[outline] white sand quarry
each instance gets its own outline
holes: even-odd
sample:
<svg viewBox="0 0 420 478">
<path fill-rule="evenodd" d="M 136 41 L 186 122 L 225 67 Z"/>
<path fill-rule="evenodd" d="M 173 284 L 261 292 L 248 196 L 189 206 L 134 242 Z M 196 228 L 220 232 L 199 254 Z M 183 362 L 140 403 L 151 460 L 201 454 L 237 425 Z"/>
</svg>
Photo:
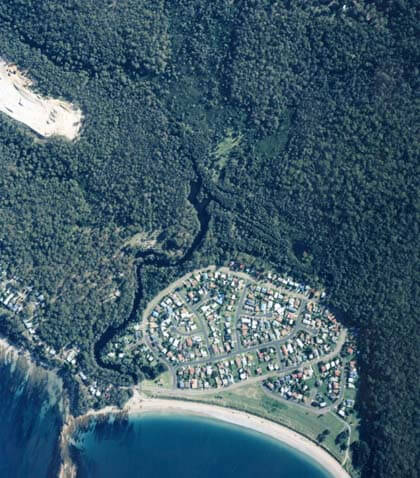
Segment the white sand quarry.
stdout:
<svg viewBox="0 0 420 478">
<path fill-rule="evenodd" d="M 44 98 L 30 90 L 31 81 L 27 79 L 24 75 L 17 70 L 16 66 L 8 64 L 0 58 L 0 111 L 17 121 L 23 123 L 43 137 L 62 136 L 70 140 L 74 139 L 78 136 L 81 126 L 82 118 L 82 114 L 81 110 L 74 108 L 72 104 L 67 102 L 50 98 Z"/>
</svg>

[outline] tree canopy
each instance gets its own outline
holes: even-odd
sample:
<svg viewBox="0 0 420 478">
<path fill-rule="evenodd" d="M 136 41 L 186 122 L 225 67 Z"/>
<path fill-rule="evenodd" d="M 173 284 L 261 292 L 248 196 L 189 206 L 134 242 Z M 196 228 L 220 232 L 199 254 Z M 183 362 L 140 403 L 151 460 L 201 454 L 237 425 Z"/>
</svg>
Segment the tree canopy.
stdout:
<svg viewBox="0 0 420 478">
<path fill-rule="evenodd" d="M 128 384 L 129 374 L 102 368 L 95 359 L 94 346 L 108 328 L 139 318 L 146 300 L 184 270 L 247 254 L 293 275 L 326 284 L 331 304 L 341 310 L 347 322 L 359 329 L 361 386 L 359 402 L 362 418 L 361 443 L 355 447 L 355 461 L 365 477 L 418 477 L 417 457 L 418 359 L 417 317 L 418 291 L 418 156 L 416 95 L 418 86 L 418 13 L 415 3 L 408 0 L 323 1 L 225 0 L 119 0 L 6 0 L 0 4 L 0 54 L 33 77 L 38 91 L 74 102 L 85 114 L 81 138 L 71 143 L 58 138 L 46 141 L 4 116 L 0 116 L 0 263 L 48 297 L 41 329 L 42 337 L 57 348 L 77 343 L 88 367 L 101 376 Z M 153 247 L 157 264 L 144 266 L 141 251 Z M 220 148 L 228 138 L 240 139 L 233 148 Z M 138 264 L 143 264 L 141 275 L 142 297 L 139 296 Z M 6 332 L 12 336 L 13 322 L 8 318 Z M 143 240 L 134 245 L 129 242 L 139 233 Z M 116 289 L 120 298 L 109 300 Z"/>
</svg>

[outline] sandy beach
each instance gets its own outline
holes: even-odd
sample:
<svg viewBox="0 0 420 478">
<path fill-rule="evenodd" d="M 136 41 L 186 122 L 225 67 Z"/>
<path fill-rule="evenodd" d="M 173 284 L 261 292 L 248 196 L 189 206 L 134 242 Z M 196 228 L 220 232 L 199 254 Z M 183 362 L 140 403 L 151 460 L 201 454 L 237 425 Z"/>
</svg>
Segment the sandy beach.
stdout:
<svg viewBox="0 0 420 478">
<path fill-rule="evenodd" d="M 74 478 L 76 471 L 74 465 L 70 460 L 67 447 L 75 425 L 91 416 L 122 412 L 134 415 L 146 413 L 178 414 L 195 415 L 214 419 L 246 428 L 266 435 L 282 442 L 301 452 L 317 462 L 335 478 L 350 478 L 350 476 L 328 452 L 307 438 L 281 425 L 245 412 L 208 404 L 188 401 L 154 398 L 150 398 L 140 394 L 135 388 L 134 395 L 126 404 L 122 410 L 114 406 L 109 406 L 99 410 L 91 410 L 84 415 L 75 419 L 68 415 L 60 437 L 60 442 L 62 454 L 62 461 L 59 478 Z M 6 354 L 6 361 L 9 354 L 19 354 L 19 352 L 4 339 L 0 339 L 0 347 Z"/>
<path fill-rule="evenodd" d="M 335 478 L 350 478 L 350 476 L 330 454 L 310 440 L 299 434 L 285 427 L 265 419 L 243 412 L 235 410 L 202 403 L 178 400 L 147 398 L 143 397 L 136 392 L 123 409 L 133 415 L 145 413 L 175 413 L 201 416 L 219 420 L 253 430 L 264 434 L 282 442 L 292 447 L 308 456 L 317 462 Z"/>
</svg>

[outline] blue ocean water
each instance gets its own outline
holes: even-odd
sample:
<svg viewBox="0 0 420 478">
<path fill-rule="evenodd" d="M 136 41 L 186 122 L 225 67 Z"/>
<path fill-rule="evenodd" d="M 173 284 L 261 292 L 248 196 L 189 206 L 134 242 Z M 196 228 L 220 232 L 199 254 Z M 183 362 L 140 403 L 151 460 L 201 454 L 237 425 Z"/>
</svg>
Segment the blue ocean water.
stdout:
<svg viewBox="0 0 420 478">
<path fill-rule="evenodd" d="M 73 437 L 72 455 L 78 467 L 77 478 L 260 478 L 332 478 L 328 473 L 304 455 L 276 441 L 259 434 L 217 421 L 191 416 L 158 414 L 118 418 L 111 416 L 100 419 L 92 419 L 76 431 Z M 60 463 L 59 436 L 63 422 L 62 385 L 55 375 L 33 365 L 13 352 L 0 348 L 0 478 L 57 478 Z"/>
<path fill-rule="evenodd" d="M 62 390 L 60 380 L 53 374 L 32 365 L 25 359 L 18 356 L 12 349 L 0 348 L 0 478 L 44 478 L 57 477 L 60 460 L 58 445 L 62 422 Z"/>
<path fill-rule="evenodd" d="M 305 456 L 278 442 L 259 434 L 220 422 L 198 417 L 160 414 L 135 417 L 122 421 L 109 419 L 104 422 L 92 422 L 85 432 L 78 434 L 73 452 L 78 468 L 77 478 L 232 478 L 332 478 L 329 474 Z"/>
</svg>

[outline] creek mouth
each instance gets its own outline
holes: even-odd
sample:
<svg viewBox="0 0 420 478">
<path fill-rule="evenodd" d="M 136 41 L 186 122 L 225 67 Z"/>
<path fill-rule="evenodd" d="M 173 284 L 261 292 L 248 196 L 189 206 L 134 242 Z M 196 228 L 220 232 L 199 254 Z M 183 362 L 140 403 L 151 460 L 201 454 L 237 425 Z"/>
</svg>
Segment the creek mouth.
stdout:
<svg viewBox="0 0 420 478">
<path fill-rule="evenodd" d="M 137 286 L 131 311 L 127 318 L 120 324 L 116 326 L 110 324 L 94 346 L 94 356 L 97 364 L 102 368 L 112 370 L 127 375 L 127 372 L 123 372 L 118 364 L 111 364 L 107 363 L 102 360 L 102 352 L 109 341 L 127 327 L 129 323 L 134 321 L 144 295 L 144 291 L 142 281 L 142 268 L 151 265 L 158 268 L 166 268 L 179 266 L 189 261 L 192 257 L 194 253 L 201 245 L 206 236 L 208 229 L 211 215 L 208 211 L 208 207 L 211 201 L 216 199 L 207 191 L 204 191 L 203 184 L 203 178 L 194 162 L 193 168 L 196 178 L 190 182 L 190 191 L 188 196 L 188 200 L 192 205 L 196 211 L 199 222 L 199 229 L 191 244 L 184 254 L 184 255 L 176 259 L 170 259 L 166 254 L 155 250 L 141 251 L 135 254 L 136 261 L 135 267 Z M 136 384 L 138 381 L 138 376 L 134 373 L 129 374 Z M 203 196 L 201 200 L 198 197 Z"/>
</svg>

